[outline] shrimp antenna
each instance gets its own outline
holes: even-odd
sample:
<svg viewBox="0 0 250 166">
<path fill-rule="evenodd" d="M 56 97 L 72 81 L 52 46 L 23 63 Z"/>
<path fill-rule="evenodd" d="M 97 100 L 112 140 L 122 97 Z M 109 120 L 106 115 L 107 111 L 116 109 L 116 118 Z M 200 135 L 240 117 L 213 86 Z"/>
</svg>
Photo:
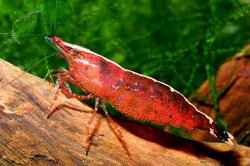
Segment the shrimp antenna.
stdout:
<svg viewBox="0 0 250 166">
<path fill-rule="evenodd" d="M 54 17 L 54 21 L 53 30 L 53 35 L 57 34 L 56 33 L 56 27 L 57 13 L 58 5 L 58 1 L 57 0 L 55 1 L 56 5 L 55 3 Z"/>
<path fill-rule="evenodd" d="M 15 81 L 25 74 L 29 71 L 34 67 L 43 61 L 55 55 L 55 53 L 53 53 L 43 58 L 37 62 L 25 71 L 22 71 L 24 72 L 17 77 L 6 84 L 1 87 L 0 88 L 0 89 L 3 88 L 8 85 Z"/>
</svg>

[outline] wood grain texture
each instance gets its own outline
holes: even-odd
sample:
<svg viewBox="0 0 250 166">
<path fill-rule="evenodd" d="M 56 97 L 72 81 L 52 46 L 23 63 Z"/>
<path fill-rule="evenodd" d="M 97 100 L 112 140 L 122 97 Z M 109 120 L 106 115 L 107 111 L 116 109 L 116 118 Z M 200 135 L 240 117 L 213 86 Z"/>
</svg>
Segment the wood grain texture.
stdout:
<svg viewBox="0 0 250 166">
<path fill-rule="evenodd" d="M 104 115 L 100 112 L 90 127 L 91 131 L 91 145 L 87 156 L 85 145 L 85 125 L 91 116 L 92 108 L 77 100 L 73 99 L 67 99 L 64 95 L 60 94 L 56 103 L 56 112 L 52 114 L 50 118 L 46 119 L 45 112 L 53 99 L 56 89 L 47 82 L 41 79 L 24 72 L 4 61 L 0 59 L 0 161 L 0 165 L 148 165 L 196 165 L 194 166 L 203 165 L 250 165 L 250 149 L 244 146 L 238 145 L 236 150 L 233 150 L 224 143 L 204 143 L 183 139 L 170 134 L 159 129 L 134 122 L 121 119 L 113 118 L 121 129 L 132 155 L 132 161 L 128 156 L 124 148 L 115 133 L 109 125 Z M 18 77 L 20 77 L 11 83 L 8 83 Z"/>
</svg>

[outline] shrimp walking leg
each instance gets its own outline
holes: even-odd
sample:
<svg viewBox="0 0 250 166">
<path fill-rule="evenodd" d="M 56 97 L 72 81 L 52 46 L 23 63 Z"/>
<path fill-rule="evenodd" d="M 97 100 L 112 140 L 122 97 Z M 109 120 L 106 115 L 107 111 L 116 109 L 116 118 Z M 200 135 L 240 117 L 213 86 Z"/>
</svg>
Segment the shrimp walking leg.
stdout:
<svg viewBox="0 0 250 166">
<path fill-rule="evenodd" d="M 98 105 L 100 100 L 99 97 L 96 97 L 95 100 L 95 104 L 94 111 L 91 117 L 87 123 L 86 126 L 86 146 L 87 150 L 86 154 L 87 154 L 89 147 L 89 142 L 90 144 L 89 137 L 90 139 L 89 127 L 96 116 L 98 109 Z"/>
<path fill-rule="evenodd" d="M 79 95 L 72 93 L 68 82 L 69 82 L 73 84 L 75 83 L 68 73 L 68 71 L 64 70 L 56 70 L 58 73 L 51 76 L 53 77 L 57 77 L 56 86 L 58 88 L 54 96 L 53 100 L 51 104 L 48 108 L 48 111 L 46 111 L 46 117 L 49 118 L 51 114 L 56 110 L 52 109 L 58 97 L 59 93 L 60 92 L 61 92 L 69 98 L 75 98 L 80 100 L 84 100 L 93 98 L 94 96 L 92 94 L 84 95 Z M 54 71 L 56 71 L 55 70 L 51 70 Z"/>
<path fill-rule="evenodd" d="M 120 139 L 122 143 L 130 158 L 131 158 L 131 154 L 129 150 L 126 142 L 123 136 L 121 131 L 118 126 L 110 116 L 108 113 L 108 112 L 105 105 L 105 100 L 100 101 L 102 102 L 102 107 L 106 117 L 107 117 L 108 120 L 110 124 L 118 135 L 118 136 Z"/>
</svg>

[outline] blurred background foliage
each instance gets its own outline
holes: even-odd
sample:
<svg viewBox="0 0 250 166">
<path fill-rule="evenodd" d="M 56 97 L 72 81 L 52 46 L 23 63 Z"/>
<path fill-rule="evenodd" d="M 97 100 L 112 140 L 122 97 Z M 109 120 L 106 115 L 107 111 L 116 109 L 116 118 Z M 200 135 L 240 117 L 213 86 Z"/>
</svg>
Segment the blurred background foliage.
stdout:
<svg viewBox="0 0 250 166">
<path fill-rule="evenodd" d="M 173 0 L 129 0 L 125 1 L 97 0 L 44 0 L 32 1 L 28 0 L 14 1 L 0 0 L 0 57 L 25 70 L 29 69 L 31 66 L 43 58 L 55 52 L 44 40 L 44 35 L 56 35 L 68 42 L 86 47 L 93 51 L 106 57 L 118 63 L 123 67 L 145 75 L 151 76 L 172 86 L 186 96 L 188 96 L 196 90 L 207 77 L 209 77 L 207 73 L 215 74 L 216 69 L 227 59 L 239 51 L 246 44 L 250 41 L 250 0 L 210 0 L 206 1 L 192 0 L 187 1 Z M 29 72 L 42 78 L 48 73 L 50 69 L 67 68 L 67 64 L 58 57 L 53 56 L 33 67 Z M 213 71 L 207 72 L 206 67 Z"/>
</svg>

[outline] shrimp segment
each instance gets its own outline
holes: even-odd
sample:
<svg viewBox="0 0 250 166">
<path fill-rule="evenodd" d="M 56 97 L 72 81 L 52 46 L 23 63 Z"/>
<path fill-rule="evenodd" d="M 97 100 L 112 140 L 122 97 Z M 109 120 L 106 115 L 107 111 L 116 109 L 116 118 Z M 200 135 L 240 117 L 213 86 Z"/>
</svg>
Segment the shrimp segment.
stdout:
<svg viewBox="0 0 250 166">
<path fill-rule="evenodd" d="M 160 82 L 150 77 L 145 76 L 123 68 L 114 62 L 85 48 L 62 41 L 61 39 L 55 36 L 45 36 L 45 40 L 51 45 L 58 50 L 58 56 L 66 60 L 69 65 L 67 70 L 54 75 L 58 78 L 58 88 L 67 96 L 77 98 L 81 100 L 92 98 L 96 98 L 95 111 L 93 115 L 87 124 L 86 130 L 88 141 L 89 134 L 88 127 L 94 118 L 97 111 L 97 107 L 99 100 L 102 102 L 102 106 L 106 116 L 112 126 L 116 131 L 124 146 L 128 154 L 131 155 L 120 131 L 108 113 L 105 106 L 106 101 L 126 116 L 143 121 L 149 121 L 156 124 L 163 125 L 168 123 L 176 127 L 182 126 L 187 129 L 192 130 L 194 127 L 205 131 L 221 141 L 226 143 L 232 147 L 234 147 L 234 137 L 226 131 L 220 129 L 216 124 L 213 119 L 200 111 L 180 93 L 167 84 Z M 71 93 L 68 83 L 71 83 L 79 87 L 81 90 L 90 94 L 90 96 L 79 96 Z M 55 96 L 52 106 L 56 99 Z"/>
</svg>

